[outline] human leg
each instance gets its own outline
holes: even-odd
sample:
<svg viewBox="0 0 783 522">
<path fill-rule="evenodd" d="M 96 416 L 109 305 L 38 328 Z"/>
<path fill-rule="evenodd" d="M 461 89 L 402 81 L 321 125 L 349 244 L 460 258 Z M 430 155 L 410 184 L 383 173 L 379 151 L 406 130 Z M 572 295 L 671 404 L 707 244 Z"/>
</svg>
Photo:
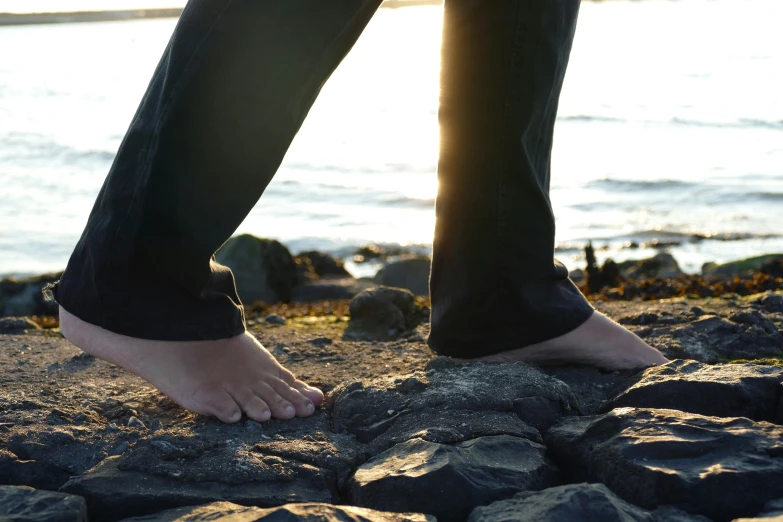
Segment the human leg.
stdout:
<svg viewBox="0 0 783 522">
<path fill-rule="evenodd" d="M 555 223 L 549 198 L 551 148 L 558 103 L 576 25 L 579 0 L 522 0 L 498 2 L 446 0 L 440 109 L 441 143 L 437 213 L 431 280 L 432 314 L 431 346 L 439 353 L 469 359 L 503 354 L 504 361 L 513 353 L 515 358 L 543 362 L 582 362 L 608 367 L 605 345 L 599 358 L 595 340 L 615 339 L 608 350 L 614 353 L 626 345 L 633 356 L 624 365 L 647 365 L 666 361 L 661 355 L 629 332 L 595 312 L 568 277 L 567 268 L 553 259 Z M 565 343 L 567 354 L 552 342 L 572 333 L 577 339 Z"/>
<path fill-rule="evenodd" d="M 270 415 L 281 418 L 310 413 L 323 396 L 295 379 L 245 332 L 242 309 L 230 270 L 216 263 L 213 255 L 246 216 L 267 186 L 324 82 L 348 52 L 379 5 L 381 0 L 333 0 L 327 3 L 302 0 L 191 0 L 184 12 L 129 129 L 61 281 L 52 290 L 63 312 L 63 331 L 77 346 L 136 372 L 188 408 L 234 421 L 239 407 L 262 420 Z M 216 363 L 221 358 L 233 360 L 233 370 Z M 164 375 L 155 373 L 164 360 L 169 367 Z M 201 375 L 203 382 L 193 382 L 193 374 Z M 221 406 L 198 406 L 217 401 Z"/>
</svg>

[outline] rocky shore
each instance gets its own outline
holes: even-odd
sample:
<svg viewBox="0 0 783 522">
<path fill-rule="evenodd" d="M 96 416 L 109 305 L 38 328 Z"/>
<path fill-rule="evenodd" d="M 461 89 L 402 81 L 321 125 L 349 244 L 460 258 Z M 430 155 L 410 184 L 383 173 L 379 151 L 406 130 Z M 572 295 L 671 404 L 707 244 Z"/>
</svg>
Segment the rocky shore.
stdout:
<svg viewBox="0 0 783 522">
<path fill-rule="evenodd" d="M 681 296 L 654 300 L 624 300 L 607 287 L 592 294 L 597 308 L 632 330 L 673 360 L 667 365 L 636 372 L 605 372 L 583 367 L 539 367 L 518 363 L 473 363 L 460 365 L 427 349 L 427 299 L 404 289 L 375 288 L 377 282 L 352 280 L 339 271 L 341 264 L 312 253 L 293 259 L 288 280 L 277 270 L 262 277 L 277 292 L 291 292 L 288 303 L 259 300 L 248 308 L 248 327 L 286 367 L 327 392 L 327 402 L 312 418 L 258 423 L 245 419 L 232 426 L 187 412 L 131 374 L 85 354 L 61 337 L 53 317 L 3 317 L 0 326 L 0 520 L 27 521 L 322 520 L 349 521 L 686 521 L 783 520 L 783 290 L 783 279 L 771 276 L 779 289 L 745 295 L 732 292 L 716 297 Z M 255 243 L 246 262 L 271 261 L 277 245 Z M 294 295 L 304 287 L 319 286 L 328 300 L 295 301 Z"/>
</svg>

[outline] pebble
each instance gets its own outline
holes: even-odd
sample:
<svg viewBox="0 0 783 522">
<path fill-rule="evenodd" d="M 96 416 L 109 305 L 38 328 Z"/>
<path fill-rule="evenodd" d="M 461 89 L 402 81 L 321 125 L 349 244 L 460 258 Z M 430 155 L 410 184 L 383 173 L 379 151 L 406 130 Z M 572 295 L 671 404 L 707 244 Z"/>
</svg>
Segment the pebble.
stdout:
<svg viewBox="0 0 783 522">
<path fill-rule="evenodd" d="M 265 317 L 265 321 L 270 324 L 284 325 L 286 322 L 285 318 L 282 317 L 276 314 L 270 314 Z"/>
<path fill-rule="evenodd" d="M 136 417 L 135 416 L 131 416 L 128 420 L 127 425 L 128 427 L 133 428 L 146 429 L 146 425 L 140 420 Z"/>
</svg>

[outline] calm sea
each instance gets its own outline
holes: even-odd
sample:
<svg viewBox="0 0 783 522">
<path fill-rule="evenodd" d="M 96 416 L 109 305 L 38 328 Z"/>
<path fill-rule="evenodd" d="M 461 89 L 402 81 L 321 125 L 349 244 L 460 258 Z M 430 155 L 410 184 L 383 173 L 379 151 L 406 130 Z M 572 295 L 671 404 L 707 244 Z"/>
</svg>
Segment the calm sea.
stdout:
<svg viewBox="0 0 783 522">
<path fill-rule="evenodd" d="M 626 243 L 677 242 L 670 250 L 688 271 L 697 271 L 705 260 L 721 262 L 763 253 L 783 252 L 783 109 L 783 3 L 778 0 L 653 0 L 584 3 L 559 115 L 553 159 L 552 201 L 557 217 L 558 257 L 573 268 L 581 264 L 579 248 L 589 239 L 602 248 L 601 256 L 622 259 L 649 256 L 655 250 L 622 248 Z M 345 255 L 355 246 L 372 242 L 424 246 L 432 240 L 438 143 L 437 112 L 441 9 L 435 6 L 380 11 L 350 55 L 327 84 L 273 183 L 238 231 L 279 239 L 295 250 L 318 248 Z M 84 225 L 93 201 L 176 20 L 157 20 L 0 28 L 0 274 L 41 272 L 62 269 Z"/>
</svg>

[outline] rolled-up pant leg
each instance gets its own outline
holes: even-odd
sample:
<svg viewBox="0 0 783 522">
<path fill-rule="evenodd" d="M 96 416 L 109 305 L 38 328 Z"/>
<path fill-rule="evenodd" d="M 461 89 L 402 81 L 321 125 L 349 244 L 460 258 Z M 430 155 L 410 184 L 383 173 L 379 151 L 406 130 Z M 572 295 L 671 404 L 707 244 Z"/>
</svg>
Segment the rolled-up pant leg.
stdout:
<svg viewBox="0 0 783 522">
<path fill-rule="evenodd" d="M 580 0 L 446 0 L 440 109 L 441 143 L 436 227 L 431 281 L 432 315 L 430 346 L 439 353 L 456 357 L 473 358 L 527 346 L 565 334 L 586 321 L 594 311 L 568 277 L 566 267 L 553 260 L 555 227 L 549 196 L 551 147 L 558 101 L 574 35 Z"/>
<path fill-rule="evenodd" d="M 235 230 L 265 190 L 324 82 L 351 48 L 382 0 L 190 0 L 181 18 L 123 142 L 61 281 L 51 289 L 60 306 L 83 320 L 120 334 L 141 338 L 164 340 L 198 340 L 230 337 L 244 332 L 244 317 L 231 272 L 215 262 L 213 254 Z"/>
</svg>

